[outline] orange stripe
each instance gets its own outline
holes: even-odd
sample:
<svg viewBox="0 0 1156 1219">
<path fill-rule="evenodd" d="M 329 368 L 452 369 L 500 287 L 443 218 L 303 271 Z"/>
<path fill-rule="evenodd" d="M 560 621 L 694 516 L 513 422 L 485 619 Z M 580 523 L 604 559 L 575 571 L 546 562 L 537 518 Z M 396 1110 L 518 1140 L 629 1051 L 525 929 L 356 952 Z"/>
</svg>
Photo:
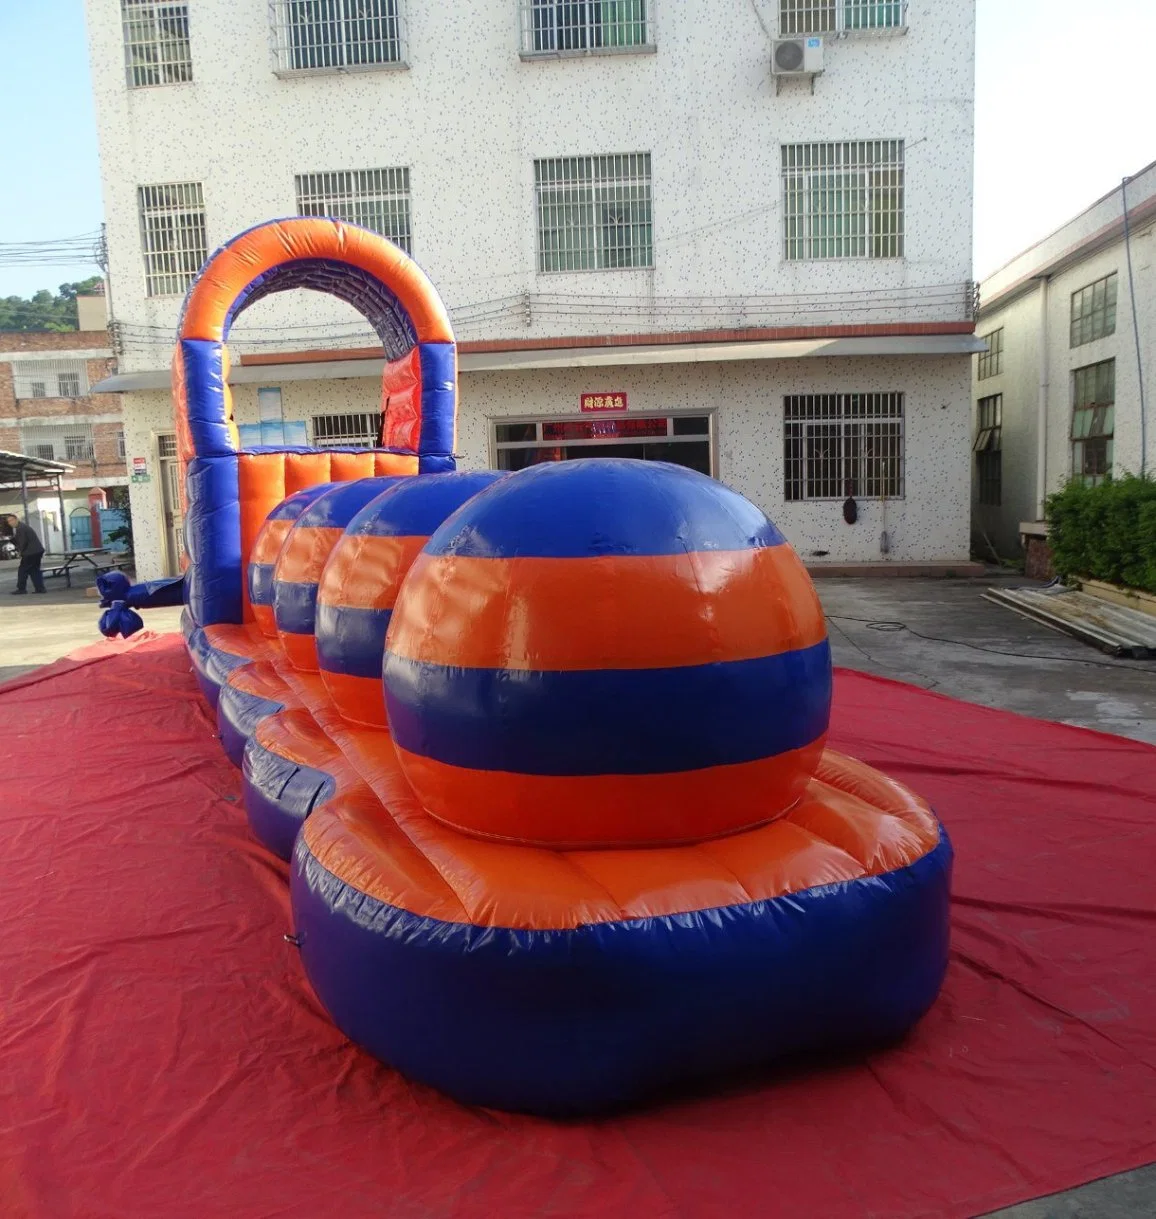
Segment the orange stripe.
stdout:
<svg viewBox="0 0 1156 1219">
<path fill-rule="evenodd" d="M 321 670 L 321 675 L 333 703 L 344 719 L 351 722 L 372 727 L 386 727 L 387 723 L 382 679 L 354 676 Z"/>
<path fill-rule="evenodd" d="M 461 769 L 397 748 L 404 772 L 429 813 L 444 824 L 476 836 L 513 843 L 528 842 L 553 848 L 636 847 L 652 844 L 672 845 L 700 841 L 745 830 L 777 818 L 799 799 L 820 759 L 826 735 L 804 748 L 754 762 L 674 773 L 635 775 L 552 776 Z"/>
<path fill-rule="evenodd" d="M 352 608 L 379 609 L 393 609 L 402 582 L 428 539 L 423 537 L 387 537 L 352 535 L 345 538 L 334 551 L 320 581 L 318 595 L 319 603 Z"/>
<path fill-rule="evenodd" d="M 314 635 L 304 635 L 285 632 L 279 632 L 279 638 L 288 660 L 297 669 L 303 672 L 312 673 L 318 672 L 318 666 L 316 642 Z"/>
<path fill-rule="evenodd" d="M 254 544 L 249 562 L 268 564 L 275 562 L 283 544 L 294 522 L 286 519 L 275 519 L 266 521 Z"/>
<path fill-rule="evenodd" d="M 250 611 L 255 624 L 262 634 L 271 638 L 276 638 L 277 632 L 274 610 L 270 605 L 250 605 Z"/>
<path fill-rule="evenodd" d="M 312 584 L 319 580 L 327 560 L 343 536 L 345 531 L 339 527 L 328 526 L 324 527 L 297 527 L 292 530 L 278 557 L 274 577 L 276 581 Z"/>
<path fill-rule="evenodd" d="M 378 476 L 400 476 L 417 475 L 419 471 L 419 459 L 415 456 L 379 452 L 374 455 L 375 466 L 374 474 Z"/>
<path fill-rule="evenodd" d="M 609 556 L 586 559 L 524 558 L 504 559 L 419 555 L 390 626 L 389 651 L 415 661 L 473 668 L 555 671 L 673 667 L 758 658 L 812 646 L 826 639 L 825 619 L 809 577 L 791 547 L 656 556 Z"/>
<path fill-rule="evenodd" d="M 380 237 L 329 219 L 300 217 L 265 224 L 237 238 L 206 265 L 189 298 L 180 337 L 222 341 L 225 318 L 237 298 L 252 281 L 272 268 L 297 259 L 331 259 L 362 269 L 388 286 L 412 319 L 419 342 L 453 342 L 453 335 L 448 316 L 433 286 L 420 269 L 405 254 Z"/>
</svg>

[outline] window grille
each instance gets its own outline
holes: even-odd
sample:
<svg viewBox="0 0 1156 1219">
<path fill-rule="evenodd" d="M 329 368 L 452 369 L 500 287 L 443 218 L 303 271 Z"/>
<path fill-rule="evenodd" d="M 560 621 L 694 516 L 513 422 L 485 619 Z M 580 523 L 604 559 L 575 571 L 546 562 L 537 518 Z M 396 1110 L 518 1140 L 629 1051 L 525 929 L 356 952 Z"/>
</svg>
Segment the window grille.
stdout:
<svg viewBox="0 0 1156 1219">
<path fill-rule="evenodd" d="M 521 46 L 524 54 L 550 54 L 652 46 L 652 39 L 647 0 L 581 0 L 577 2 L 562 0 L 521 0 Z"/>
<path fill-rule="evenodd" d="M 193 182 L 140 186 L 138 190 L 142 246 L 144 255 L 147 292 L 149 296 L 180 295 L 186 291 L 208 257 L 205 213 L 201 183 Z"/>
<path fill-rule="evenodd" d="M 1070 346 L 1073 348 L 1116 333 L 1117 274 L 1113 273 L 1071 294 Z"/>
<path fill-rule="evenodd" d="M 324 172 L 295 176 L 298 214 L 304 216 L 328 216 L 371 230 L 391 240 L 408 254 L 412 255 L 410 181 L 408 168 L 381 168 L 353 171 Z"/>
<path fill-rule="evenodd" d="M 187 3 L 162 3 L 155 0 L 121 0 L 123 37 L 124 42 L 127 82 L 130 88 L 187 82 L 193 79 L 189 36 Z"/>
<path fill-rule="evenodd" d="M 981 341 L 988 343 L 988 350 L 977 355 L 977 380 L 983 380 L 1002 374 L 1002 358 L 1004 350 L 1004 330 L 1002 327 L 981 337 Z"/>
<path fill-rule="evenodd" d="M 357 70 L 403 62 L 402 17 L 399 0 L 271 0 L 270 11 L 276 72 L 288 73 L 310 71 Z"/>
<path fill-rule="evenodd" d="M 904 494 L 904 394 L 896 392 L 887 393 L 795 395 L 784 398 L 785 497 L 788 501 L 838 499 L 851 495 L 861 499 L 902 498 Z"/>
<path fill-rule="evenodd" d="M 787 35 L 826 33 L 839 33 L 867 30 L 906 29 L 906 0 L 780 0 L 780 34 Z"/>
<path fill-rule="evenodd" d="M 1115 359 L 1111 359 L 1077 369 L 1073 373 L 1073 410 L 1072 427 L 1073 475 L 1091 485 L 1099 484 L 1111 472 L 1113 461 L 1114 435 Z"/>
<path fill-rule="evenodd" d="M 178 448 L 175 434 L 169 433 L 159 435 L 157 439 L 158 443 L 158 457 L 162 459 L 172 459 L 178 457 Z"/>
<path fill-rule="evenodd" d="M 20 427 L 21 450 L 41 458 L 74 465 L 84 463 L 95 465 L 93 434 L 91 424 L 37 425 L 27 424 Z"/>
<path fill-rule="evenodd" d="M 117 455 L 121 460 L 125 459 L 127 454 L 125 432 L 123 430 L 118 431 L 116 439 L 117 443 Z"/>
<path fill-rule="evenodd" d="M 999 506 L 1001 502 L 1002 462 L 1002 394 L 981 398 L 977 404 L 977 434 L 972 448 L 976 455 L 979 490 L 979 504 L 986 506 Z"/>
<path fill-rule="evenodd" d="M 782 153 L 785 258 L 789 260 L 868 258 L 901 258 L 904 253 L 904 143 L 901 139 L 821 144 L 783 145 Z"/>
<path fill-rule="evenodd" d="M 312 420 L 313 442 L 317 448 L 344 447 L 376 447 L 379 443 L 381 417 L 377 412 L 367 413 L 354 413 L 314 416 Z"/>
<path fill-rule="evenodd" d="M 18 399 L 51 398 L 55 397 L 74 398 L 86 395 L 90 391 L 86 362 L 82 360 L 13 361 L 14 396 Z"/>
<path fill-rule="evenodd" d="M 654 266 L 651 198 L 651 158 L 649 153 L 572 157 L 534 161 L 538 219 L 538 271 L 549 272 L 650 267 Z"/>
</svg>

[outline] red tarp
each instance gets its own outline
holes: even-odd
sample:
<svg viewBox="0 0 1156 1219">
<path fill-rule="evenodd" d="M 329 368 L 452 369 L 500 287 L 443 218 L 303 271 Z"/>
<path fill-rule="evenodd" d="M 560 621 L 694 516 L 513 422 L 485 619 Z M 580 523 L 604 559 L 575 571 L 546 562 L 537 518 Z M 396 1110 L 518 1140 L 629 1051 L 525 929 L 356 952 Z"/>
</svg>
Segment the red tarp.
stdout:
<svg viewBox="0 0 1156 1219">
<path fill-rule="evenodd" d="M 957 849 L 953 961 L 940 1002 L 905 1044 L 860 1062 L 813 1064 L 614 1121 L 568 1125 L 461 1108 L 370 1060 L 343 1041 L 310 993 L 290 944 L 285 869 L 248 838 L 237 775 L 220 752 L 178 639 L 162 636 L 116 650 L 104 645 L 0 689 L 5 764 L 0 793 L 0 1214 L 6 1219 L 191 1219 L 587 1216 L 629 1219 L 675 1216 L 966 1216 L 1156 1159 L 1156 751 L 1142 744 L 1002 714 L 849 672 L 838 674 L 833 743 L 927 793 L 948 825 Z"/>
</svg>

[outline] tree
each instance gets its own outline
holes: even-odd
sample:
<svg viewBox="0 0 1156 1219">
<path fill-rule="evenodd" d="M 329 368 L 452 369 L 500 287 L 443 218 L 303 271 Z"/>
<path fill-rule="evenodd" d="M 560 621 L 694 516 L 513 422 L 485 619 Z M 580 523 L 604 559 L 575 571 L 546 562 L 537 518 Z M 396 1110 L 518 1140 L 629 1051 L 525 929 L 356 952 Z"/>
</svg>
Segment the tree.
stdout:
<svg viewBox="0 0 1156 1219">
<path fill-rule="evenodd" d="M 0 331 L 68 332 L 78 329 L 76 297 L 99 289 L 103 281 L 99 275 L 82 281 L 62 284 L 55 296 L 46 289 L 38 291 L 29 298 L 14 296 L 0 298 Z"/>
</svg>

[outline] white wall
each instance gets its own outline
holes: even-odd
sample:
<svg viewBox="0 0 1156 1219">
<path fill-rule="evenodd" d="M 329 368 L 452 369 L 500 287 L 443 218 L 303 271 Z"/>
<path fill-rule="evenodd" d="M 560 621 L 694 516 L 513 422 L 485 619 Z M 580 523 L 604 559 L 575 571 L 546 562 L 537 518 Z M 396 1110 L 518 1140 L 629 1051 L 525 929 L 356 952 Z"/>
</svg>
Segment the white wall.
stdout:
<svg viewBox="0 0 1156 1219">
<path fill-rule="evenodd" d="M 957 285 L 960 292 L 918 316 L 923 320 L 966 320 L 965 283 L 970 278 L 974 0 L 911 0 L 905 36 L 828 39 L 826 72 L 814 86 L 790 81 L 777 96 L 769 70 L 770 46 L 755 10 L 773 34 L 777 6 L 768 0 L 661 0 L 653 5 L 658 53 L 522 62 L 518 56 L 517 0 L 406 0 L 409 69 L 279 79 L 271 70 L 266 0 L 198 0 L 190 6 L 193 83 L 129 90 L 125 84 L 119 6 L 109 0 L 87 0 L 113 296 L 118 321 L 158 329 L 152 350 L 129 342 L 124 369 L 163 366 L 180 300 L 145 297 L 136 194 L 138 184 L 199 180 L 204 184 L 210 249 L 253 223 L 295 212 L 294 173 L 401 165 L 411 167 L 415 256 L 453 307 L 527 292 L 640 297 L 737 296 Z M 881 138 L 906 140 L 906 258 L 897 261 L 783 262 L 779 145 L 788 142 Z M 539 276 L 535 274 L 534 157 L 632 151 L 652 152 L 655 269 Z M 463 337 L 620 332 L 640 325 L 609 310 L 602 316 L 491 320 Z M 316 325 L 349 315 L 314 298 L 287 313 L 278 301 L 256 304 L 244 322 Z M 892 311 L 859 311 L 864 322 L 911 315 L 911 306 L 894 304 Z M 686 328 L 686 322 L 648 318 L 645 329 Z"/>
</svg>

